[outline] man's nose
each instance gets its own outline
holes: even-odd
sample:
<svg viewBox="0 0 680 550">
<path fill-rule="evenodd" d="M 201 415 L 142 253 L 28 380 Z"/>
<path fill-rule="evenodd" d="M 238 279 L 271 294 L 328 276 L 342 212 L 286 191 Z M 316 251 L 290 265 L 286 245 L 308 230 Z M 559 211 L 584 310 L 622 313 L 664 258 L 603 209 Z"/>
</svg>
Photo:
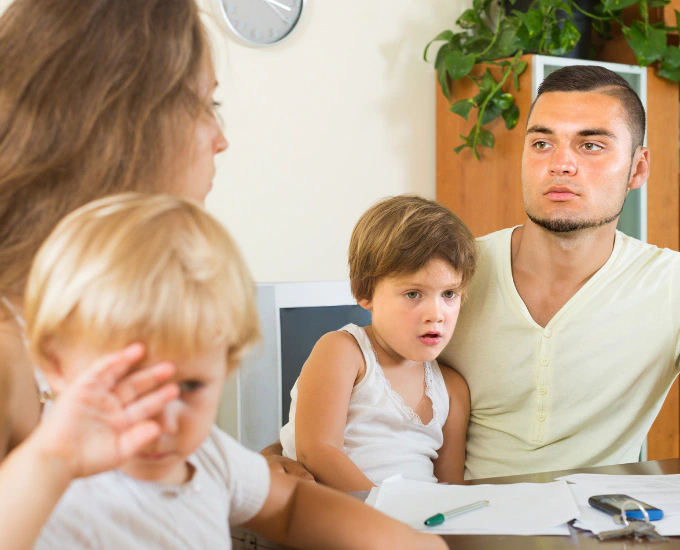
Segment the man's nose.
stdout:
<svg viewBox="0 0 680 550">
<path fill-rule="evenodd" d="M 557 146 L 554 150 L 550 158 L 549 170 L 551 175 L 558 176 L 565 176 L 575 175 L 577 171 L 577 167 L 576 156 L 570 147 L 561 147 Z"/>
</svg>

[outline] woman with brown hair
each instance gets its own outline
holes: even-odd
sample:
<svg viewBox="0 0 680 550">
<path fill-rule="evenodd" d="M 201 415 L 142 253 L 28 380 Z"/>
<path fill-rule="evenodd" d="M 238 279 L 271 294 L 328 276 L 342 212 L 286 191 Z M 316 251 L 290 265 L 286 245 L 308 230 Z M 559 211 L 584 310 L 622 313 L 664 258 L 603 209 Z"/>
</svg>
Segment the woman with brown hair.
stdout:
<svg viewBox="0 0 680 550">
<path fill-rule="evenodd" d="M 206 35 L 194 0 L 15 0 L 0 18 L 0 304 L 0 459 L 12 451 L 0 470 L 0 530 L 8 547 L 27 547 L 71 478 L 114 467 L 116 463 L 154 436 L 156 426 L 148 419 L 177 394 L 175 384 L 162 385 L 174 374 L 172 365 L 162 364 L 126 376 L 126 371 L 143 358 L 144 350 L 138 344 L 101 359 L 98 365 L 69 396 L 62 396 L 41 427 L 35 432 L 48 391 L 38 388 L 22 325 L 23 289 L 33 257 L 49 233 L 66 214 L 96 198 L 123 191 L 166 192 L 203 200 L 211 187 L 215 171 L 213 156 L 228 147 L 214 115 L 213 94 L 216 84 Z M 52 456 L 58 438 L 74 436 L 74 420 L 87 409 L 92 416 L 102 415 L 92 433 L 107 432 L 111 446 L 108 456 L 102 446 L 85 449 L 80 457 Z M 92 403 L 92 387 L 96 387 L 101 399 Z M 86 445 L 88 433 L 77 433 Z M 25 517 L 24 510 L 32 509 L 32 518 Z"/>
</svg>

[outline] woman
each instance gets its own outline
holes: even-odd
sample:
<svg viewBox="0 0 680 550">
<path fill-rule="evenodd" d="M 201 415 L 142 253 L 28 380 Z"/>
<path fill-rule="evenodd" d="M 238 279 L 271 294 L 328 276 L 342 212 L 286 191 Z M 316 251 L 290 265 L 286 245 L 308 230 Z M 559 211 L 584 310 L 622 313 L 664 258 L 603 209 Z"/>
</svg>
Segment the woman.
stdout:
<svg viewBox="0 0 680 550">
<path fill-rule="evenodd" d="M 38 425 L 42 404 L 49 395 L 38 387 L 24 338 L 21 315 L 23 290 L 32 259 L 45 238 L 64 215 L 95 198 L 126 190 L 174 193 L 203 200 L 210 189 L 215 171 L 213 157 L 228 146 L 215 118 L 212 96 L 216 83 L 206 36 L 194 0 L 16 0 L 0 18 L 0 283 L 0 458 L 17 449 L 0 471 L 0 530 L 9 548 L 28 546 L 71 477 L 110 468 L 155 434 L 153 422 L 145 421 L 176 394 L 172 384 L 154 390 L 172 375 L 172 366 L 159 364 L 145 373 L 126 376 L 126 370 L 143 358 L 144 350 L 137 345 L 100 359 L 100 365 L 71 396 L 63 397 L 28 445 L 20 445 Z M 110 399 L 106 426 L 98 425 L 93 430 L 107 430 L 114 455 L 104 455 L 101 446 L 93 448 L 89 463 L 81 457 L 58 457 L 69 463 L 66 469 L 34 475 L 58 426 L 65 438 L 78 415 L 93 416 Z M 103 395 L 101 403 L 84 403 L 93 384 Z M 30 498 L 34 518 L 25 518 L 19 498 Z"/>
</svg>

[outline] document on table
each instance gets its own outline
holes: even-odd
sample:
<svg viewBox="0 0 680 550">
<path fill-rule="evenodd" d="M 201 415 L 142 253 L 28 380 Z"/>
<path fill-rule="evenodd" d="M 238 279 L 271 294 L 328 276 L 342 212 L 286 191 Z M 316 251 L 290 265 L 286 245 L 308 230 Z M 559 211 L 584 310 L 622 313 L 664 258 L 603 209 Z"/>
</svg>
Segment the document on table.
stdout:
<svg viewBox="0 0 680 550">
<path fill-rule="evenodd" d="M 665 536 L 675 536 L 680 535 L 680 474 L 668 475 L 613 475 L 591 474 L 572 474 L 558 479 L 571 482 L 570 489 L 580 509 L 578 521 L 574 525 L 580 528 L 590 530 L 596 534 L 600 532 L 617 528 L 612 517 L 588 505 L 588 498 L 595 495 L 606 494 L 625 494 L 661 509 L 664 513 L 664 519 L 652 522 L 659 533 Z"/>
<path fill-rule="evenodd" d="M 495 485 L 475 485 L 467 486 L 435 484 L 405 479 L 400 476 L 395 476 L 384 481 L 379 488 L 374 488 L 366 501 L 380 511 L 419 530 L 441 534 L 493 534 L 516 535 L 570 535 L 566 523 L 579 515 L 579 509 L 565 481 L 549 483 L 530 483 Z M 489 500 L 489 506 L 454 517 L 435 527 L 428 527 L 423 524 L 428 517 L 481 500 Z"/>
</svg>

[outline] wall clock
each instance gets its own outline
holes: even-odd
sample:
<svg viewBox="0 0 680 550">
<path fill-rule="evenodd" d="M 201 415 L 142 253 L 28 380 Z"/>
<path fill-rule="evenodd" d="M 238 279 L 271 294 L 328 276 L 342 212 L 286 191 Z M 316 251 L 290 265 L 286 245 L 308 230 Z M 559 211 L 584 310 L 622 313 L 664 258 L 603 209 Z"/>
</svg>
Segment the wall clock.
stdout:
<svg viewBox="0 0 680 550">
<path fill-rule="evenodd" d="M 303 10 L 304 0 L 217 0 L 220 10 L 229 32 L 241 42 L 253 47 L 265 47 L 279 43 L 290 35 L 299 23 Z"/>
</svg>

